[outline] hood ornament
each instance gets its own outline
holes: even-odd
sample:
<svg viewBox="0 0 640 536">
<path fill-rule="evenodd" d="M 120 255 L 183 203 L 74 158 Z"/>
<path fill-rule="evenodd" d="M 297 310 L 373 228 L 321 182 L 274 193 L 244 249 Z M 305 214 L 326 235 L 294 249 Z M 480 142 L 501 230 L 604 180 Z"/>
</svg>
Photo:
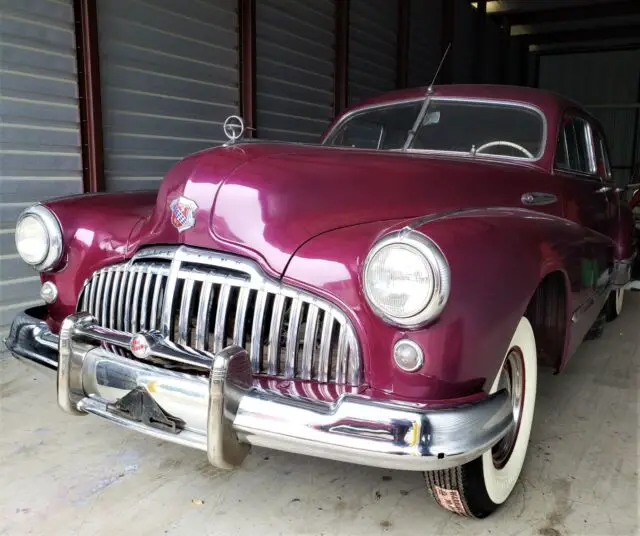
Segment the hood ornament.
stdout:
<svg viewBox="0 0 640 536">
<path fill-rule="evenodd" d="M 223 125 L 223 130 L 225 134 L 231 143 L 235 142 L 242 137 L 245 129 L 244 123 L 242 118 L 236 115 L 230 115 L 225 121 Z"/>
<path fill-rule="evenodd" d="M 193 227 L 195 223 L 195 212 L 198 207 L 194 201 L 182 196 L 171 202 L 170 206 L 171 214 L 171 224 L 180 232 L 182 232 Z"/>
</svg>

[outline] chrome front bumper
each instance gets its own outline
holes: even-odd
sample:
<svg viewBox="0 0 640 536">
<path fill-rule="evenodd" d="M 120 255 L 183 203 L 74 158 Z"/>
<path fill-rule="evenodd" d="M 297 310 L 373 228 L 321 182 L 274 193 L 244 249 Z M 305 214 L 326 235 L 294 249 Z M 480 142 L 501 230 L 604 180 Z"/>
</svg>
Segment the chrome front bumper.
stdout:
<svg viewBox="0 0 640 536">
<path fill-rule="evenodd" d="M 42 310 L 33 309 L 16 316 L 6 343 L 14 355 L 57 370 L 58 405 L 67 412 L 76 415 L 92 413 L 123 426 L 161 439 L 206 451 L 210 462 L 217 467 L 231 468 L 240 464 L 252 445 L 359 464 L 405 470 L 433 470 L 457 466 L 478 457 L 504 437 L 513 425 L 512 408 L 505 390 L 473 403 L 434 409 L 423 404 L 376 400 L 363 395 L 345 394 L 333 403 L 290 397 L 256 387 L 252 378 L 249 357 L 244 349 L 232 346 L 213 356 L 196 355 L 173 346 L 165 346 L 163 351 L 180 352 L 185 359 L 207 362 L 208 372 L 202 375 L 179 372 L 120 356 L 106 348 L 103 343 L 127 346 L 132 335 L 101 328 L 88 313 L 73 314 L 63 322 L 59 336 L 51 332 L 41 319 Z M 134 419 L 117 409 L 117 403 L 134 391 L 154 400 L 150 403 L 181 423 L 177 430 L 169 431 L 147 417 Z"/>
</svg>

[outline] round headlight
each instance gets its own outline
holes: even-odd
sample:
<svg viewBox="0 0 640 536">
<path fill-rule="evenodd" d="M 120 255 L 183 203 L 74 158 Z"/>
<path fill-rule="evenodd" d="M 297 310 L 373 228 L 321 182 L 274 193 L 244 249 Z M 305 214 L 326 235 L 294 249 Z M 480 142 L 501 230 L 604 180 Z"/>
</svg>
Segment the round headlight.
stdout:
<svg viewBox="0 0 640 536">
<path fill-rule="evenodd" d="M 448 265 L 442 253 L 434 243 L 421 233 L 405 230 L 388 236 L 376 244 L 366 258 L 364 272 L 364 289 L 367 300 L 376 313 L 388 322 L 405 327 L 417 327 L 436 317 L 443 309 L 449 294 L 450 281 Z"/>
<path fill-rule="evenodd" d="M 16 226 L 15 237 L 16 247 L 20 256 L 24 261 L 40 271 L 45 271 L 54 267 L 58 262 L 62 254 L 62 233 L 57 219 L 50 210 L 41 205 L 36 205 L 27 209 L 19 216 Z"/>
</svg>

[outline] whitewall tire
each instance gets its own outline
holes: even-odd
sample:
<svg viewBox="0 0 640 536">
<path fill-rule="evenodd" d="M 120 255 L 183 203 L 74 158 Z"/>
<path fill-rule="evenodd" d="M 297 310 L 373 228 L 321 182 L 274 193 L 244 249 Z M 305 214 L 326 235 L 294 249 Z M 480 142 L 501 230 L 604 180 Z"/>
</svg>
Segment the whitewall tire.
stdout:
<svg viewBox="0 0 640 536">
<path fill-rule="evenodd" d="M 446 470 L 425 472 L 426 483 L 433 497 L 440 506 L 464 516 L 480 518 L 486 517 L 506 501 L 514 489 L 522 470 L 529 442 L 535 406 L 537 382 L 537 354 L 534 333 L 528 320 L 523 317 L 516 328 L 501 368 L 491 387 L 490 394 L 504 388 L 510 393 L 516 425 L 512 431 L 496 445 L 480 457 L 462 466 Z"/>
<path fill-rule="evenodd" d="M 611 291 L 605 306 L 607 320 L 611 321 L 617 318 L 621 313 L 623 308 L 624 300 L 625 288 L 619 288 Z"/>
</svg>

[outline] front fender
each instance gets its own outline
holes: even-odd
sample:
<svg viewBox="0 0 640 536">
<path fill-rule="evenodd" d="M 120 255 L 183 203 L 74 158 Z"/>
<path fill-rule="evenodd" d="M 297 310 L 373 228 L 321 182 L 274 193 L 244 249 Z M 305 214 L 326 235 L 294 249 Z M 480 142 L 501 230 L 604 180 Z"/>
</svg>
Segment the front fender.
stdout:
<svg viewBox="0 0 640 536">
<path fill-rule="evenodd" d="M 62 264 L 56 271 L 41 273 L 41 280 L 55 283 L 59 292 L 56 302 L 48 306 L 49 316 L 47 320 L 50 328 L 57 332 L 61 321 L 67 316 L 75 311 L 77 299 L 85 280 L 96 270 L 108 264 L 120 262 L 130 254 L 129 239 L 134 229 L 146 218 L 150 215 L 156 196 L 156 192 L 132 192 L 122 193 L 84 195 L 55 200 L 44 203 L 57 216 L 62 229 L 64 249 Z"/>
<path fill-rule="evenodd" d="M 331 232 L 311 240 L 298 251 L 286 271 L 285 279 L 320 293 L 342 305 L 356 326 L 362 348 L 366 380 L 374 391 L 417 400 L 430 401 L 469 396 L 488 388 L 498 372 L 516 327 L 541 280 L 551 272 L 560 271 L 569 288 L 574 287 L 578 294 L 582 287 L 580 263 L 584 250 L 585 230 L 563 219 L 518 209 L 483 209 L 464 211 L 420 220 L 362 225 Z M 446 307 L 438 319 L 428 326 L 414 330 L 399 329 L 380 320 L 367 305 L 362 289 L 362 267 L 368 251 L 380 237 L 408 225 L 428 236 L 443 250 L 451 269 L 451 293 Z M 405 336 L 419 343 L 425 352 L 425 365 L 416 373 L 406 373 L 397 369 L 391 360 L 394 342 Z M 602 246 L 605 241 L 594 234 L 591 239 Z M 571 311 L 573 293 L 569 292 L 567 311 Z"/>
</svg>

